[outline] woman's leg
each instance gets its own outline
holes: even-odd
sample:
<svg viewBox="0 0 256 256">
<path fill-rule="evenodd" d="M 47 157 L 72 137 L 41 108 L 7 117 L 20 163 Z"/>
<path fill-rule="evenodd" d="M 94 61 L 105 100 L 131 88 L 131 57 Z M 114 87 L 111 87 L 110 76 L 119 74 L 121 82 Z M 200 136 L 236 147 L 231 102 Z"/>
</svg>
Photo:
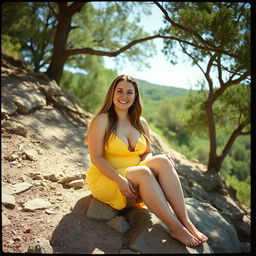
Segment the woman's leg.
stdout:
<svg viewBox="0 0 256 256">
<path fill-rule="evenodd" d="M 177 173 L 174 167 L 169 159 L 164 155 L 159 155 L 154 157 L 148 161 L 147 165 L 154 173 L 168 201 L 171 206 L 177 217 L 188 230 L 197 238 L 202 242 L 205 242 L 209 239 L 205 235 L 197 230 L 190 220 L 188 216 L 187 211 L 185 206 L 184 197 L 180 181 Z"/>
<path fill-rule="evenodd" d="M 165 223 L 170 229 L 170 235 L 178 240 L 187 246 L 198 246 L 201 242 L 194 237 L 180 222 L 172 212 L 166 200 L 165 196 L 154 175 L 150 169 L 146 166 L 137 166 L 135 167 L 131 167 L 127 169 L 126 178 L 131 181 L 134 187 L 138 190 L 140 195 L 142 199 L 149 209 Z"/>
</svg>

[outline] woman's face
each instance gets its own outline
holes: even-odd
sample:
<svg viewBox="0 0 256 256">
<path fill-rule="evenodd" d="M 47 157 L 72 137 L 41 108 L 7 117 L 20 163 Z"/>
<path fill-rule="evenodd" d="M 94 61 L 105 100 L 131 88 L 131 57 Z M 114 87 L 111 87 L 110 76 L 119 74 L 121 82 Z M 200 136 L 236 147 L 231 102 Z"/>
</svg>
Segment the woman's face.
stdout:
<svg viewBox="0 0 256 256">
<path fill-rule="evenodd" d="M 135 90 L 133 84 L 129 82 L 125 81 L 119 81 L 115 89 L 113 98 L 113 102 L 116 108 L 120 109 L 121 110 L 128 110 L 132 105 L 135 99 Z"/>
</svg>

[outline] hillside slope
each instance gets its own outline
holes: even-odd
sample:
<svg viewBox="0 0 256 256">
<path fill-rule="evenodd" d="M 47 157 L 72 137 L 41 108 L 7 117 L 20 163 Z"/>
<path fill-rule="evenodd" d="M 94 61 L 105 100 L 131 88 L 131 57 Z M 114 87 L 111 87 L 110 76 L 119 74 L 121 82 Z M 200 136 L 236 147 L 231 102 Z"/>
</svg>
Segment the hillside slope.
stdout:
<svg viewBox="0 0 256 256">
<path fill-rule="evenodd" d="M 209 238 L 209 243 L 194 249 L 186 248 L 175 240 L 167 237 L 157 218 L 145 210 L 138 209 L 117 213 L 126 219 L 130 226 L 129 232 L 123 233 L 118 232 L 108 223 L 90 218 L 85 214 L 93 201 L 85 181 L 86 171 L 90 163 L 88 149 L 83 143 L 89 122 L 92 115 L 79 106 L 79 101 L 70 93 L 59 88 L 56 83 L 39 74 L 35 74 L 22 63 L 2 54 L 2 66 L 1 73 L 2 83 L 1 128 L 2 150 L 2 225 L 3 251 L 11 253 L 23 253 L 33 246 L 34 239 L 44 239 L 42 243 L 34 248 L 43 248 L 42 252 L 95 254 L 104 253 L 145 253 L 149 252 L 166 253 L 184 252 L 188 253 L 237 252 L 248 252 L 250 248 L 250 210 L 242 205 L 234 196 L 231 188 L 227 187 L 221 178 L 211 173 L 206 172 L 206 168 L 203 164 L 193 162 L 168 147 L 155 133 L 151 132 L 153 153 L 170 153 L 175 161 L 178 173 L 182 183 L 189 213 L 193 221 Z"/>
</svg>

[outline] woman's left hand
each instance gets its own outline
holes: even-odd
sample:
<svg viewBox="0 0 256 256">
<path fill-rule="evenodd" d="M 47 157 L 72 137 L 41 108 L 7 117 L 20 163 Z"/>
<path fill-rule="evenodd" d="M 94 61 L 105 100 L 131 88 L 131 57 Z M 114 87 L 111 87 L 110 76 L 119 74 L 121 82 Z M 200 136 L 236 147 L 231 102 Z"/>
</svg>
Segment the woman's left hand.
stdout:
<svg viewBox="0 0 256 256">
<path fill-rule="evenodd" d="M 168 159 L 169 159 L 173 166 L 174 168 L 175 166 L 175 164 L 171 156 L 167 154 L 166 155 Z"/>
</svg>

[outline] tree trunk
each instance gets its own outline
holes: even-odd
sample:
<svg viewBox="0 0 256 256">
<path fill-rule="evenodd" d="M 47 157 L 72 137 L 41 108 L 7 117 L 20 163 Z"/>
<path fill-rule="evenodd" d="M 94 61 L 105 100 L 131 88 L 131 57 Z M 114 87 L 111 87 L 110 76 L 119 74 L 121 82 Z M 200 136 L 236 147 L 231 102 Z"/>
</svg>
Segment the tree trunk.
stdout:
<svg viewBox="0 0 256 256">
<path fill-rule="evenodd" d="M 68 2 L 60 2 L 59 4 L 58 2 L 59 12 L 56 16 L 58 20 L 58 22 L 55 35 L 54 44 L 52 55 L 51 62 L 46 72 L 46 74 L 50 77 L 48 78 L 54 79 L 57 83 L 59 82 L 62 75 L 63 70 L 65 62 L 68 57 L 65 53 L 66 51 L 66 46 L 68 38 L 69 33 L 72 28 L 71 25 L 71 20 L 73 15 L 77 12 L 81 11 L 82 7 L 87 3 L 85 2 L 75 2 L 68 6 Z"/>
<path fill-rule="evenodd" d="M 211 100 L 210 95 L 209 97 L 205 103 L 205 111 L 207 124 L 209 140 L 210 144 L 209 156 L 208 163 L 208 167 L 207 165 L 208 170 L 216 169 L 215 168 L 215 164 L 217 156 L 216 151 L 217 150 L 216 133 L 215 124 L 213 115 L 212 104 L 213 104 Z"/>
<path fill-rule="evenodd" d="M 51 62 L 46 72 L 46 73 L 49 77 L 49 78 L 53 79 L 58 83 L 60 80 L 63 70 L 66 59 L 65 59 L 64 55 L 66 48 L 66 46 L 68 35 L 71 29 L 71 16 L 69 15 L 60 13 L 58 17 L 58 25 L 57 25 L 55 37 L 54 42 L 54 46 L 52 55 Z"/>
</svg>

